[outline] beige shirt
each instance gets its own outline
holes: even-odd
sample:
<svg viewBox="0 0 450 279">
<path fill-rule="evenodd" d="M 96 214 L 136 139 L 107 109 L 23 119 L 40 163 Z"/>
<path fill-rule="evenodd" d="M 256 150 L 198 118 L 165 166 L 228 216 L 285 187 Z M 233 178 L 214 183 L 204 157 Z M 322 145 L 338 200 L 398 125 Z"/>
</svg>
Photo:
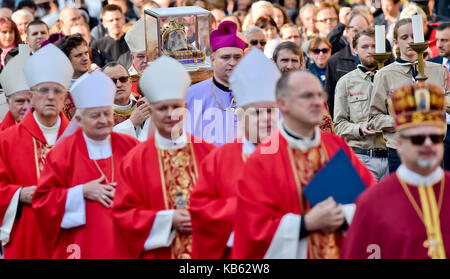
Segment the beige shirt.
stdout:
<svg viewBox="0 0 450 279">
<path fill-rule="evenodd" d="M 370 76 L 357 68 L 340 78 L 336 86 L 334 110 L 334 117 L 336 133 L 344 138 L 347 142 L 349 146 L 365 149 L 387 149 L 381 132 L 374 135 L 361 136 L 359 132 L 359 128 L 361 124 L 368 121 L 369 115 L 369 111 L 373 85 Z"/>
<path fill-rule="evenodd" d="M 396 144 L 394 139 L 395 133 L 395 123 L 388 111 L 387 101 L 393 91 L 400 87 L 414 82 L 412 77 L 411 66 L 403 66 L 394 62 L 380 70 L 375 76 L 373 86 L 373 93 L 370 105 L 369 122 L 369 128 L 382 131 L 387 147 L 396 149 Z M 447 77 L 447 72 L 443 66 L 436 63 L 425 61 L 425 75 L 429 78 L 425 81 L 440 87 L 444 92 L 446 91 Z"/>
</svg>

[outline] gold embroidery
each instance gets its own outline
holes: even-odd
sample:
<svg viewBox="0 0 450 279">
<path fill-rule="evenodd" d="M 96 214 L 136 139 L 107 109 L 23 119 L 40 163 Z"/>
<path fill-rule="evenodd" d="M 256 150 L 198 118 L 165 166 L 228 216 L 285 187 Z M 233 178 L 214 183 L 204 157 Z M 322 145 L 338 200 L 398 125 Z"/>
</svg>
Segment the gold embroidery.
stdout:
<svg viewBox="0 0 450 279">
<path fill-rule="evenodd" d="M 41 178 L 40 177 L 40 172 L 44 169 L 45 161 L 47 155 L 50 150 L 51 150 L 52 146 L 49 145 L 40 141 L 33 137 L 33 141 L 35 160 L 37 179 Z"/>
<path fill-rule="evenodd" d="M 302 189 L 310 182 L 313 177 L 329 160 L 328 154 L 325 147 L 321 141 L 320 146 L 303 151 L 288 147 L 288 153 L 298 192 L 301 211 L 302 215 L 306 214 L 311 208 L 310 204 L 302 194 Z M 313 259 L 330 259 L 339 258 L 340 245 L 342 241 L 342 233 L 338 231 L 334 233 L 328 234 L 320 232 L 312 232 L 308 237 L 308 258 Z"/>
<path fill-rule="evenodd" d="M 189 206 L 189 200 L 192 189 L 198 176 L 198 172 L 193 147 L 191 143 L 185 147 L 180 149 L 167 150 L 157 149 L 158 153 L 158 158 L 160 166 L 160 172 L 166 209 L 174 209 L 177 196 L 181 195 L 181 197 L 186 203 L 184 209 L 188 210 Z M 177 232 L 173 243 L 171 247 L 171 257 L 178 259 L 188 259 L 191 257 L 192 247 L 192 235 L 182 235 Z"/>
</svg>

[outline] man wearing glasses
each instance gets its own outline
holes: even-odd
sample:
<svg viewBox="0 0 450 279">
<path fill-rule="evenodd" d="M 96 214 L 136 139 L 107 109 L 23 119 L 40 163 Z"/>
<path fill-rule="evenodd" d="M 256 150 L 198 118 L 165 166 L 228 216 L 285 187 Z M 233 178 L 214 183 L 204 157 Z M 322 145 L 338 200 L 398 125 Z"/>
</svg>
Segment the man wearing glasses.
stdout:
<svg viewBox="0 0 450 279">
<path fill-rule="evenodd" d="M 245 37 L 247 38 L 248 46 L 245 50 L 246 54 L 251 48 L 256 47 L 260 49 L 260 50 L 264 52 L 265 46 L 267 42 L 264 34 L 261 28 L 260 28 L 256 26 L 253 26 L 249 28 L 244 32 Z"/>
<path fill-rule="evenodd" d="M 41 239 L 40 228 L 31 206 L 31 200 L 35 190 L 37 182 L 44 167 L 47 154 L 62 134 L 69 122 L 62 112 L 67 93 L 74 71 L 70 62 L 66 55 L 53 44 L 49 44 L 39 50 L 29 58 L 23 67 L 24 74 L 32 92 L 32 100 L 33 108 L 25 116 L 20 123 L 2 132 L 0 136 L 0 205 L 1 241 L 4 251 L 4 258 L 45 258 L 49 257 Z"/>
<path fill-rule="evenodd" d="M 444 189 L 449 187 L 450 174 L 442 170 L 440 164 L 443 158 L 443 141 L 446 129 L 443 91 L 439 87 L 429 84 L 420 83 L 412 85 L 406 85 L 394 91 L 389 102 L 389 108 L 395 120 L 397 149 L 401 160 L 401 164 L 397 171 L 386 178 L 382 182 L 362 193 L 357 202 L 355 215 L 344 242 L 341 257 L 346 258 L 398 258 L 445 259 L 450 253 L 450 222 L 446 221 L 450 219 L 450 191 Z"/>
<path fill-rule="evenodd" d="M 148 135 L 148 131 L 150 124 L 150 106 L 146 98 L 141 98 L 137 101 L 131 94 L 132 86 L 132 82 L 128 72 L 124 66 L 116 62 L 110 62 L 103 67 L 102 71 L 112 79 L 116 87 L 113 106 L 114 112 L 114 127 L 112 131 L 127 134 L 142 141 L 146 140 Z"/>
</svg>

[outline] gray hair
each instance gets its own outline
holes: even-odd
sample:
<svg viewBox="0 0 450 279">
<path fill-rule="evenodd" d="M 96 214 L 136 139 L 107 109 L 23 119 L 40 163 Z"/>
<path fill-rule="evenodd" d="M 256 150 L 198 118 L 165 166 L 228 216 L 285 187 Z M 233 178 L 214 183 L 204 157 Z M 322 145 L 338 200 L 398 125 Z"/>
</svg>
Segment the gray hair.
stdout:
<svg viewBox="0 0 450 279">
<path fill-rule="evenodd" d="M 77 108 L 75 113 L 74 116 L 75 117 L 77 116 L 81 118 L 85 110 L 85 108 Z"/>
<path fill-rule="evenodd" d="M 258 32 L 262 32 L 262 29 L 260 27 L 256 26 L 251 26 L 253 27 L 250 27 L 243 32 L 243 33 L 248 40 L 248 36 L 249 36 L 254 33 Z"/>
<path fill-rule="evenodd" d="M 306 9 L 311 8 L 314 10 L 314 14 L 318 13 L 317 12 L 317 8 L 314 4 L 310 3 L 309 3 L 305 5 L 299 10 L 299 16 L 302 17 L 302 15 Z"/>
<path fill-rule="evenodd" d="M 35 19 L 34 18 L 33 14 L 29 11 L 24 9 L 22 9 L 15 11 L 11 16 L 11 18 L 15 23 L 18 18 L 18 17 L 23 15 L 24 16 L 28 17 L 31 20 Z"/>
</svg>

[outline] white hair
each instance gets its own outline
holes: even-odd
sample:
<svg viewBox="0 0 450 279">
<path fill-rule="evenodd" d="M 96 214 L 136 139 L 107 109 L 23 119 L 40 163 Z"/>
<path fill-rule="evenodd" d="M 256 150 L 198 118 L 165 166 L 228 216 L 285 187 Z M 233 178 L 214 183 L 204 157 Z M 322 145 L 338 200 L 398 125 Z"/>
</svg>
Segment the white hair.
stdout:
<svg viewBox="0 0 450 279">
<path fill-rule="evenodd" d="M 77 108 L 75 113 L 74 116 L 74 117 L 78 116 L 78 117 L 82 118 L 82 116 L 85 110 L 84 108 Z"/>
<path fill-rule="evenodd" d="M 16 11 L 11 15 L 11 19 L 15 22 L 19 19 L 18 17 L 22 16 L 26 16 L 28 19 L 33 20 L 34 18 L 33 14 L 29 11 L 24 9 L 21 9 Z"/>
<path fill-rule="evenodd" d="M 244 36 L 248 38 L 248 36 L 249 36 L 254 33 L 258 32 L 262 32 L 262 29 L 260 27 L 256 26 L 252 26 L 250 27 L 243 32 Z"/>
</svg>

